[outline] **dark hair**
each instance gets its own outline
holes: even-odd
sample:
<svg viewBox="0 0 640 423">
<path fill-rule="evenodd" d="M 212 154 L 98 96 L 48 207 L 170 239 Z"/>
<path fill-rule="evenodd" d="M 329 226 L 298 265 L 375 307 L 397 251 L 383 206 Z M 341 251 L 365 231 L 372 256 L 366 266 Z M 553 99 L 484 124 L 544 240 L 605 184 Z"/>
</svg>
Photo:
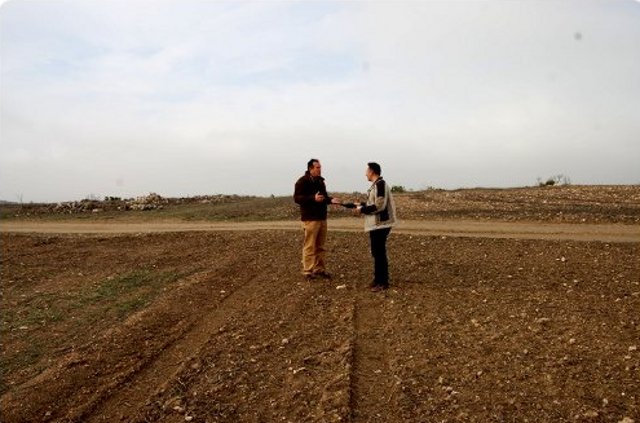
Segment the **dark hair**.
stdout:
<svg viewBox="0 0 640 423">
<path fill-rule="evenodd" d="M 374 162 L 369 162 L 368 165 L 369 169 L 371 169 L 376 175 L 380 176 L 381 174 L 381 167 L 378 163 Z"/>
<path fill-rule="evenodd" d="M 307 164 L 307 170 L 311 170 L 314 166 L 315 163 L 320 161 L 317 159 L 313 159 L 313 158 L 309 160 Z"/>
</svg>

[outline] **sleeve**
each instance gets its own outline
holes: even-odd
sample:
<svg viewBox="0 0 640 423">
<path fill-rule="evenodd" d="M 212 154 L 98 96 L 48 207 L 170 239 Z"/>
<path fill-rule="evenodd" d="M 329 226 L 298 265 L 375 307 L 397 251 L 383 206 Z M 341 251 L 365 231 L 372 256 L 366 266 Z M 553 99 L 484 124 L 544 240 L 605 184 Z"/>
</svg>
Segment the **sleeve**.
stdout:
<svg viewBox="0 0 640 423">
<path fill-rule="evenodd" d="M 294 202 L 300 205 L 311 203 L 314 201 L 315 194 L 311 195 L 305 195 L 305 181 L 301 178 L 296 182 L 294 192 Z"/>
<path fill-rule="evenodd" d="M 387 200 L 386 195 L 386 186 L 384 180 L 380 180 L 376 182 L 375 187 L 376 192 L 375 199 L 375 203 L 371 205 L 365 206 L 360 210 L 364 214 L 376 214 L 382 212 L 386 207 Z"/>
<path fill-rule="evenodd" d="M 324 203 L 327 204 L 331 204 L 333 197 L 329 196 L 327 191 L 326 186 L 324 182 L 322 182 L 322 185 L 321 194 L 324 195 L 325 199 Z"/>
</svg>

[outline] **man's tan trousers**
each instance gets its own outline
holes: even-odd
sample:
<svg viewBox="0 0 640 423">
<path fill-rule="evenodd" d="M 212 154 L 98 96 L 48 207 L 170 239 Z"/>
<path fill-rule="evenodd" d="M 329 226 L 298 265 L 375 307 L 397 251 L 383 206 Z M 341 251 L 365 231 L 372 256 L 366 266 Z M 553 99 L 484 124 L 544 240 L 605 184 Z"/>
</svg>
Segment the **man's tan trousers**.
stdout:
<svg viewBox="0 0 640 423">
<path fill-rule="evenodd" d="M 325 244 L 327 236 L 327 220 L 319 221 L 303 221 L 304 237 L 304 242 L 302 256 L 303 274 L 308 275 L 325 271 Z"/>
</svg>

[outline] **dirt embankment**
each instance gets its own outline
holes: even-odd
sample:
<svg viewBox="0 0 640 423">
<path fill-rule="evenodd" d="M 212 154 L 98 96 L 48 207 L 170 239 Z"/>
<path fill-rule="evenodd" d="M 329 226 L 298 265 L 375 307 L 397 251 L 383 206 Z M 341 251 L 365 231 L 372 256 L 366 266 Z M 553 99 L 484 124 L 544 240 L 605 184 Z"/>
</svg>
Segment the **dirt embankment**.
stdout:
<svg viewBox="0 0 640 423">
<path fill-rule="evenodd" d="M 400 217 L 404 220 L 448 221 L 454 220 L 519 222 L 618 224 L 640 224 L 640 185 L 618 185 L 614 186 L 570 186 L 532 187 L 505 189 L 485 189 L 481 188 L 453 190 L 432 189 L 395 195 Z M 86 201 L 56 204 L 0 205 L 0 214 L 3 219 L 22 220 L 37 219 L 54 220 L 63 219 L 132 222 L 152 220 L 217 221 L 223 222 L 238 221 L 295 220 L 300 216 L 291 196 L 262 198 L 258 197 L 216 196 L 185 198 L 164 198 L 153 194 L 135 201 L 131 204 L 124 200 Z M 351 193 L 331 193 L 347 201 L 361 201 L 367 199 L 363 194 Z M 335 219 L 348 215 L 348 211 L 338 207 L 330 209 L 330 217 Z"/>
</svg>

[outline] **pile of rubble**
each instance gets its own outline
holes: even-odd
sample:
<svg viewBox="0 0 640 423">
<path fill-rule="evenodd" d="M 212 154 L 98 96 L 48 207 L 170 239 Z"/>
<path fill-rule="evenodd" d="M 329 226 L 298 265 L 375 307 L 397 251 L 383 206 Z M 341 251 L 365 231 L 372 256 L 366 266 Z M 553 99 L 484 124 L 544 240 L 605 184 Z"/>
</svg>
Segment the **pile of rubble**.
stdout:
<svg viewBox="0 0 640 423">
<path fill-rule="evenodd" d="M 149 195 L 145 196 L 138 197 L 134 200 L 129 200 L 125 201 L 125 210 L 149 210 L 162 209 L 164 205 L 169 204 L 169 200 L 155 193 L 150 193 Z"/>
<path fill-rule="evenodd" d="M 136 211 L 161 210 L 167 205 L 186 204 L 209 204 L 230 203 L 246 197 L 242 197 L 237 195 L 203 195 L 191 197 L 173 198 L 165 198 L 156 193 L 152 193 L 137 198 L 123 199 L 116 197 L 105 197 L 104 200 L 86 199 L 79 201 L 60 202 L 56 204 L 24 205 L 23 210 L 27 214 L 68 214 L 99 213 L 105 211 L 127 211 L 131 210 Z"/>
<path fill-rule="evenodd" d="M 64 202 L 48 205 L 46 211 L 51 213 L 66 214 L 88 213 L 89 212 L 96 213 L 104 211 L 148 210 L 162 209 L 170 200 L 155 193 L 150 193 L 149 195 L 138 197 L 134 199 L 123 199 L 112 197 L 108 197 L 103 201 L 88 199 L 77 201 Z"/>
<path fill-rule="evenodd" d="M 49 212 L 67 214 L 72 214 L 99 211 L 101 210 L 100 202 L 95 200 L 90 200 L 86 199 L 81 201 L 75 201 L 58 203 L 53 205 L 49 205 L 48 210 Z"/>
</svg>

